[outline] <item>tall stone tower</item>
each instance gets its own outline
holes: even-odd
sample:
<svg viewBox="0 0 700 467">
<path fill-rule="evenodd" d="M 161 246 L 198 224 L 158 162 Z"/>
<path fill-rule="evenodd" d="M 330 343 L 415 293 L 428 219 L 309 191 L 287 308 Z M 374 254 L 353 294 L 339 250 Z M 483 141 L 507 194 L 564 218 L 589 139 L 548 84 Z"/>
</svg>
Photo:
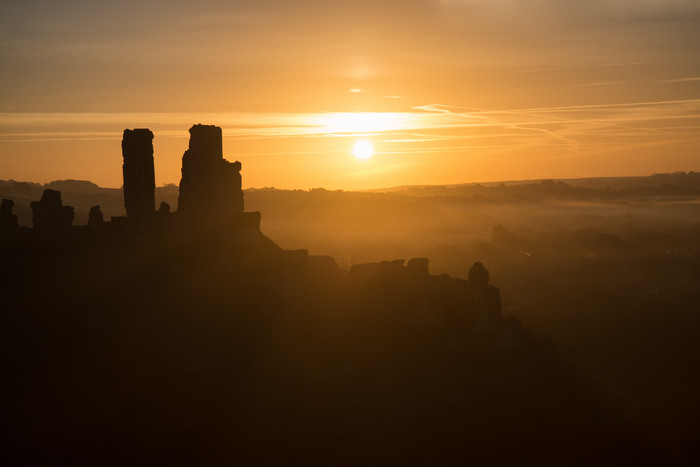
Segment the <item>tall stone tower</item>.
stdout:
<svg viewBox="0 0 700 467">
<path fill-rule="evenodd" d="M 137 220 L 150 219 L 155 213 L 155 182 L 153 148 L 152 142 L 154 135 L 149 129 L 125 129 L 123 135 L 122 143 L 123 165 L 124 196 L 126 211 L 129 218 Z"/>
<path fill-rule="evenodd" d="M 204 125 L 198 124 L 190 128 L 189 148 L 184 154 L 182 162 L 182 176 L 179 189 L 178 212 L 186 216 L 203 218 L 213 220 L 230 218 L 244 211 L 241 172 L 241 163 L 237 161 L 232 163 L 223 158 L 222 149 L 222 128 L 212 125 Z"/>
</svg>

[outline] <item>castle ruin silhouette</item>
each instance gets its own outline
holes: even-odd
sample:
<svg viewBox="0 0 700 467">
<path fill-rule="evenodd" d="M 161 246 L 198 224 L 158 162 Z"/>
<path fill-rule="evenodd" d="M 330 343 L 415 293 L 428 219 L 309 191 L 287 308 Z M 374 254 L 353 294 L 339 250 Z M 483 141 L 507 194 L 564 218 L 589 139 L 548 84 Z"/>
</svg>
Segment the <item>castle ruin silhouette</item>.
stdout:
<svg viewBox="0 0 700 467">
<path fill-rule="evenodd" d="M 116 238 L 141 238 L 145 236 L 164 235 L 185 239 L 177 246 L 185 248 L 217 248 L 221 257 L 232 244 L 239 262 L 244 263 L 247 250 L 256 249 L 268 269 L 276 271 L 265 276 L 266 285 L 281 290 L 293 288 L 296 278 L 303 276 L 330 276 L 342 274 L 333 257 L 309 256 L 308 250 L 286 251 L 260 232 L 261 213 L 244 211 L 244 194 L 242 188 L 241 161 L 230 162 L 223 157 L 222 130 L 219 126 L 196 124 L 190 128 L 189 146 L 182 157 L 182 169 L 177 210 L 173 212 L 165 201 L 155 210 L 155 174 L 153 142 L 154 134 L 148 129 L 124 129 L 122 143 L 125 217 L 117 216 L 105 221 L 100 206 L 92 206 L 86 226 L 73 226 L 74 208 L 63 205 L 60 191 L 45 189 L 41 200 L 32 202 L 33 229 L 18 228 L 12 200 L 3 200 L 0 215 L 0 241 L 8 245 L 14 242 L 60 244 L 65 242 L 106 241 Z M 444 275 L 434 276 L 429 274 L 429 259 L 413 258 L 407 262 L 398 260 L 353 265 L 345 275 L 350 282 L 372 282 L 387 311 L 409 310 L 414 320 L 421 323 L 436 323 L 455 339 L 461 340 L 466 336 L 492 344 L 502 330 L 501 302 L 499 289 L 489 284 L 489 274 L 479 261 L 469 270 L 469 281 Z"/>
</svg>

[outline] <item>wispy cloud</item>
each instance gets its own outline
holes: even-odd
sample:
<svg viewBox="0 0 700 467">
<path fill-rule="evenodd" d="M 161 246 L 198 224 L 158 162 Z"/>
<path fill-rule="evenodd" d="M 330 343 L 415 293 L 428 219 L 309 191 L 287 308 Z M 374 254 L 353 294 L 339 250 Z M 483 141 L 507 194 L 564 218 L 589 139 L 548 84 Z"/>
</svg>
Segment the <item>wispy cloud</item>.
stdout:
<svg viewBox="0 0 700 467">
<path fill-rule="evenodd" d="M 587 87 L 606 86 L 617 85 L 626 84 L 626 82 L 624 81 L 609 81 L 607 82 L 597 82 L 585 83 L 573 85 L 573 87 Z"/>
<path fill-rule="evenodd" d="M 429 104 L 427 105 L 416 106 L 412 109 L 428 112 L 445 113 L 453 113 L 449 110 L 448 106 L 443 106 L 435 104 Z"/>
<path fill-rule="evenodd" d="M 584 69 L 607 68 L 620 68 L 637 66 L 646 64 L 645 62 L 637 61 L 630 61 L 632 62 L 592 63 L 587 63 L 568 65 L 560 66 L 542 67 L 514 70 L 513 73 L 532 73 L 539 72 L 560 71 Z"/>
<path fill-rule="evenodd" d="M 221 125 L 226 139 L 249 140 L 266 140 L 284 138 L 329 138 L 365 136 L 394 146 L 395 151 L 451 152 L 460 147 L 501 147 L 505 152 L 540 147 L 559 147 L 566 151 L 577 152 L 652 143 L 672 145 L 688 140 L 700 142 L 700 134 L 694 130 L 700 126 L 700 99 L 505 109 L 490 109 L 434 103 L 415 107 L 406 112 L 336 113 L 6 113 L 0 113 L 0 142 L 83 141 L 102 140 L 119 141 L 124 128 L 150 127 L 158 138 L 188 138 L 187 129 L 196 122 Z M 461 141 L 475 145 L 445 146 L 451 141 Z M 274 154 L 268 151 L 261 149 L 259 155 Z"/>
<path fill-rule="evenodd" d="M 667 80 L 660 81 L 659 83 L 664 83 L 662 84 L 669 83 L 680 83 L 695 82 L 700 81 L 700 77 L 685 77 L 687 78 L 682 78 Z"/>
</svg>

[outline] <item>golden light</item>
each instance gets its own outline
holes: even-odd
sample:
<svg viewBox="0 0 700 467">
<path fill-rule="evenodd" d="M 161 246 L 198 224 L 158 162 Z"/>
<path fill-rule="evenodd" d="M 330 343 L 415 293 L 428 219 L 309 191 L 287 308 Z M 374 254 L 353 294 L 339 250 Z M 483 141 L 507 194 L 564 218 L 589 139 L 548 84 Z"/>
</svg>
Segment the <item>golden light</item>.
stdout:
<svg viewBox="0 0 700 467">
<path fill-rule="evenodd" d="M 364 160 L 369 158 L 373 155 L 374 151 L 373 147 L 371 143 L 367 141 L 362 140 L 357 142 L 356 142 L 353 148 L 353 152 L 354 156 L 358 159 Z"/>
</svg>

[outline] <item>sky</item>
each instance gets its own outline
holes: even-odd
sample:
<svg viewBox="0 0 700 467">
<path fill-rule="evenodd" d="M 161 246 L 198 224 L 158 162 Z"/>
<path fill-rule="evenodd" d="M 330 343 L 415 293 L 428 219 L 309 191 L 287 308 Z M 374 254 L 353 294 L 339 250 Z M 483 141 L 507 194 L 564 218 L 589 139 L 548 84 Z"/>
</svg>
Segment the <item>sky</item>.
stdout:
<svg viewBox="0 0 700 467">
<path fill-rule="evenodd" d="M 363 189 L 403 185 L 450 184 L 480 181 L 638 175 L 700 168 L 700 0 L 528 0 L 246 1 L 124 1 L 118 2 L 24 0 L 0 5 L 0 179 L 46 182 L 59 179 L 87 179 L 108 187 L 121 187 L 121 135 L 125 128 L 149 128 L 153 130 L 157 184 L 179 183 L 181 158 L 187 147 L 188 130 L 195 122 L 223 127 L 225 158 L 242 161 L 244 187 Z M 363 139 L 374 146 L 374 156 L 363 161 L 352 156 L 353 145 Z"/>
</svg>

